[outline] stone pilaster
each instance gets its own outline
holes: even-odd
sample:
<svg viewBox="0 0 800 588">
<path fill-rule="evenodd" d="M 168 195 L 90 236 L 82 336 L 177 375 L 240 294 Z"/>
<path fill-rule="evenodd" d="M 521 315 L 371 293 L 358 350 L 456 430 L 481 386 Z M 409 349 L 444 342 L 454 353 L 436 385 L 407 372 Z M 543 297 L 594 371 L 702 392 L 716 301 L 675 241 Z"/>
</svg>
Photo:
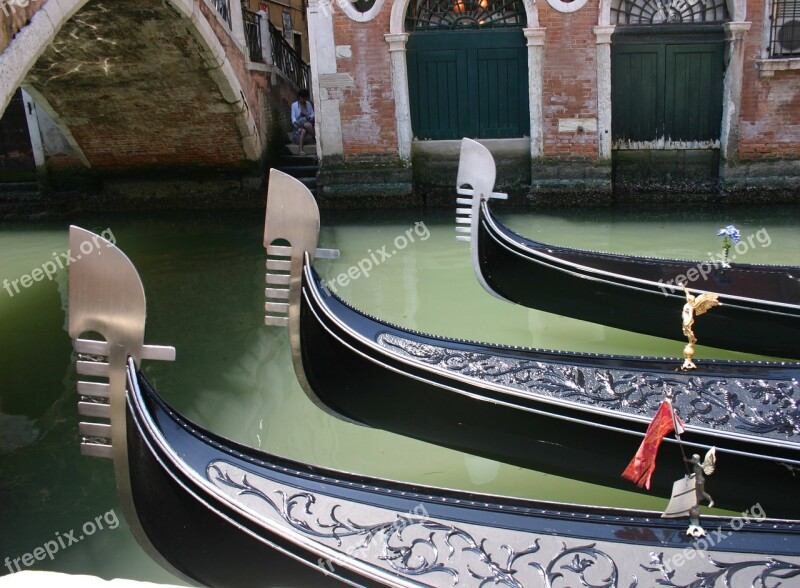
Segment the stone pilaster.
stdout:
<svg viewBox="0 0 800 588">
<path fill-rule="evenodd" d="M 747 32 L 752 24 L 748 22 L 729 22 L 724 24 L 726 40 L 726 66 L 723 84 L 723 107 L 720 142 L 721 148 L 721 173 L 727 166 L 728 162 L 734 162 L 738 157 L 738 141 L 739 113 L 741 105 L 742 86 L 744 62 L 744 42 Z"/>
<path fill-rule="evenodd" d="M 598 154 L 601 162 L 607 162 L 611 160 L 612 137 L 611 129 L 612 121 L 611 88 L 611 37 L 615 29 L 615 25 L 595 26 L 594 31 L 596 38 L 596 65 L 597 87 L 597 114 Z"/>
<path fill-rule="evenodd" d="M 385 34 L 384 37 L 389 45 L 391 64 L 392 85 L 395 103 L 395 112 L 397 131 L 398 153 L 401 160 L 408 162 L 411 158 L 411 146 L 413 135 L 410 113 L 410 104 L 408 84 L 406 53 L 406 46 L 409 36 L 406 32 L 397 34 Z"/>
<path fill-rule="evenodd" d="M 527 44 L 528 54 L 528 84 L 531 144 L 530 148 L 531 158 L 535 159 L 542 156 L 544 147 L 542 98 L 543 92 L 543 60 L 545 33 L 545 28 L 532 27 L 523 29 Z"/>
</svg>

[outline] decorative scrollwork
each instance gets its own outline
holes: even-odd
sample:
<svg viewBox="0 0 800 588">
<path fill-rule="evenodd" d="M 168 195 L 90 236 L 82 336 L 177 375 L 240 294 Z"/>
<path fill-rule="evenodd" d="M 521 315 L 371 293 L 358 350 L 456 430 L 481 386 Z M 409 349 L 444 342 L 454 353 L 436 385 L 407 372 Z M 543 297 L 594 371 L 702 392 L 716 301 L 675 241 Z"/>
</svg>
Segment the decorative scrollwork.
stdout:
<svg viewBox="0 0 800 588">
<path fill-rule="evenodd" d="M 573 539 L 570 545 L 547 532 L 527 531 L 473 523 L 456 523 L 431 517 L 422 505 L 405 514 L 389 508 L 344 501 L 340 498 L 294 489 L 225 461 L 214 461 L 207 468 L 208 479 L 232 498 L 247 496 L 258 499 L 245 505 L 258 515 L 286 525 L 302 534 L 339 551 L 343 556 L 411 578 L 425 578 L 424 583 L 440 586 L 504 586 L 508 588 L 560 588 L 564 586 L 582 586 L 588 588 L 637 588 L 640 584 L 637 573 L 651 574 L 641 585 L 677 588 L 727 588 L 731 586 L 758 588 L 776 585 L 788 579 L 800 577 L 800 561 L 796 556 L 783 559 L 767 556 L 729 553 L 727 562 L 699 555 L 680 565 L 675 562 L 687 550 L 674 548 L 667 552 L 672 561 L 664 554 L 650 551 L 639 529 L 622 543 Z"/>
<path fill-rule="evenodd" d="M 315 538 L 333 540 L 340 549 L 344 539 L 356 537 L 361 539 L 344 550 L 349 556 L 368 561 L 372 558 L 385 563 L 395 572 L 409 576 L 420 576 L 437 573 L 447 575 L 455 586 L 462 580 L 471 585 L 458 571 L 465 569 L 478 586 L 506 586 L 510 588 L 524 588 L 527 584 L 519 576 L 522 570 L 531 569 L 541 578 L 544 587 L 555 588 L 557 580 L 565 580 L 566 575 L 574 575 L 586 588 L 609 588 L 618 586 L 619 571 L 612 557 L 596 547 L 596 543 L 567 547 L 565 543 L 557 554 L 541 562 L 532 557 L 540 554 L 540 539 L 535 537 L 529 546 L 518 551 L 509 544 L 502 544 L 499 549 L 490 549 L 487 539 L 477 539 L 465 529 L 424 516 L 413 516 L 395 513 L 393 519 L 371 524 L 360 524 L 339 516 L 343 506 L 340 502 L 328 507 L 324 516 L 318 513 L 316 496 L 307 492 L 287 493 L 279 489 L 274 490 L 275 499 L 248 480 L 248 475 L 241 472 L 241 481 L 235 480 L 222 462 L 209 465 L 208 476 L 211 481 L 235 490 L 238 496 L 255 496 L 274 511 L 286 523 L 299 532 Z M 637 585 L 634 577 L 631 588 Z"/>
<path fill-rule="evenodd" d="M 380 345 L 404 356 L 464 376 L 532 393 L 620 411 L 650 418 L 664 397 L 669 395 L 685 423 L 722 430 L 741 431 L 782 440 L 800 440 L 800 387 L 796 380 L 781 381 L 741 378 L 707 377 L 678 373 L 647 373 L 616 369 L 584 367 L 553 362 L 527 360 L 496 354 L 459 350 L 417 341 L 383 332 L 376 339 Z"/>
<path fill-rule="evenodd" d="M 732 562 L 720 562 L 712 558 L 707 559 L 717 570 L 696 573 L 697 579 L 687 584 L 679 584 L 674 582 L 676 570 L 665 563 L 663 553 L 651 553 L 651 566 L 641 565 L 642 569 L 662 576 L 655 582 L 660 586 L 666 586 L 672 588 L 712 588 L 716 586 L 745 586 L 749 581 L 752 588 L 783 585 L 784 580 L 800 576 L 800 565 L 768 557 L 764 559 Z"/>
</svg>

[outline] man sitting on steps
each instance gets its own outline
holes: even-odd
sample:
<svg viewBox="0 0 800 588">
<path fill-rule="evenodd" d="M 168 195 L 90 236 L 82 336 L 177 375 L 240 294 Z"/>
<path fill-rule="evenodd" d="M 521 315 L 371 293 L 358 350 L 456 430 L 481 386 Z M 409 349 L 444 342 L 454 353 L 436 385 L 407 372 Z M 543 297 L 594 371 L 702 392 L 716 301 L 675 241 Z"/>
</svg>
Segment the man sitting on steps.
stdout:
<svg viewBox="0 0 800 588">
<path fill-rule="evenodd" d="M 309 100 L 309 92 L 305 89 L 300 89 L 297 95 L 297 101 L 292 104 L 291 109 L 291 117 L 293 128 L 292 140 L 299 144 L 299 154 L 304 155 L 305 153 L 303 148 L 306 136 L 307 134 L 313 142 L 315 137 L 314 130 L 314 110 L 313 105 Z"/>
</svg>

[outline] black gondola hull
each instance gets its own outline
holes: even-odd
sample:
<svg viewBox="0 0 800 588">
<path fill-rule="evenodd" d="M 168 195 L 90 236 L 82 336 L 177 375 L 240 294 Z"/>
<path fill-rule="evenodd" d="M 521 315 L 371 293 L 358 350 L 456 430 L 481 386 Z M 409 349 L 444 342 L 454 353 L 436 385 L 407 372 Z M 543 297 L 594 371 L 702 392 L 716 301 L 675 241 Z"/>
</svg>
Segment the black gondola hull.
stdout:
<svg viewBox="0 0 800 588">
<path fill-rule="evenodd" d="M 225 440 L 185 420 L 164 403 L 142 375 L 131 372 L 138 383 L 128 395 L 128 451 L 133 497 L 137 519 L 154 548 L 182 574 L 208 586 L 254 587 L 269 584 L 326 586 L 325 574 L 351 585 L 413 587 L 452 585 L 476 586 L 492 584 L 522 586 L 541 581 L 542 574 L 551 582 L 558 578 L 588 586 L 602 575 L 619 585 L 633 574 L 655 582 L 680 554 L 697 548 L 682 521 L 659 519 L 656 513 L 539 502 L 407 484 L 329 470 L 274 456 Z M 751 577 L 800 572 L 800 525 L 791 521 L 763 520 L 764 510 L 748 510 L 746 525 L 731 533 L 737 522 L 726 518 L 704 518 L 730 536 L 724 541 L 705 546 L 718 564 L 697 558 L 693 569 L 679 569 L 680 578 L 690 580 L 701 572 L 724 581 L 727 566 L 738 566 Z M 311 565 L 319 575 L 309 577 L 295 560 Z M 572 564 L 577 555 L 588 566 Z"/>
<path fill-rule="evenodd" d="M 478 225 L 478 268 L 488 287 L 503 298 L 527 307 L 638 333 L 685 341 L 682 331 L 680 314 L 685 298 L 680 290 L 674 291 L 665 285 L 692 271 L 698 273 L 698 263 L 689 261 L 659 260 L 580 251 L 546 245 L 525 239 L 501 225 L 483 204 Z M 754 266 L 725 269 L 708 267 L 705 280 L 689 282 L 690 287 L 718 293 L 722 303 L 696 320 L 694 330 L 701 345 L 777 357 L 800 358 L 800 311 L 796 307 L 800 294 L 800 280 L 792 279 L 791 268 Z M 729 294 L 771 297 L 780 300 L 794 300 L 795 307 L 781 307 L 761 299 L 728 301 Z M 776 284 L 773 279 L 763 281 L 765 290 L 759 289 L 760 274 L 772 276 L 777 273 L 783 278 Z"/>
<path fill-rule="evenodd" d="M 306 282 L 301 303 L 301 343 L 303 371 L 318 400 L 339 415 L 367 425 L 515 465 L 628 490 L 637 488 L 620 476 L 638 448 L 648 423 L 628 420 L 612 413 L 599 411 L 588 413 L 567 403 L 546 402 L 532 395 L 513 396 L 495 387 L 486 387 L 429 371 L 398 359 L 397 354 L 385 353 L 369 342 L 394 333 L 423 345 L 442 341 L 400 330 L 366 317 L 318 288 L 314 291 L 325 300 L 322 305 Z M 800 505 L 794 498 L 800 490 L 800 478 L 775 461 L 743 456 L 735 452 L 753 452 L 752 444 L 742 440 L 718 439 L 712 431 L 692 433 L 691 441 L 699 445 L 724 447 L 717 472 L 708 484 L 719 506 L 741 511 L 757 501 L 780 516 L 800 516 Z M 673 482 L 686 474 L 679 445 L 667 442 L 661 447 L 651 492 L 669 497 Z M 774 445 L 757 448 L 777 460 L 796 458 L 798 450 Z M 452 348 L 491 349 L 481 344 L 448 342 Z M 754 493 L 750 479 L 763 479 L 771 482 Z"/>
</svg>

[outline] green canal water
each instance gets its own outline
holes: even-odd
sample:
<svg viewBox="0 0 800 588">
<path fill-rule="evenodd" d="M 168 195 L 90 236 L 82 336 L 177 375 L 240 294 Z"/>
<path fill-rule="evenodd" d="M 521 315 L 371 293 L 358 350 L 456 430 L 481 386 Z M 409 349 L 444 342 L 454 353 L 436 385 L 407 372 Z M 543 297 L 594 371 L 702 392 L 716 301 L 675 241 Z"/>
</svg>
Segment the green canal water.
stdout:
<svg viewBox="0 0 800 588">
<path fill-rule="evenodd" d="M 263 326 L 264 252 L 261 245 L 262 214 L 139 216 L 109 215 L 0 225 L 0 279 L 16 280 L 66 250 L 68 222 L 99 232 L 108 229 L 139 270 L 148 296 L 147 343 L 176 346 L 177 362 L 145 364 L 146 373 L 169 402 L 189 418 L 222 435 L 263 450 L 330 467 L 423 484 L 550 500 L 661 509 L 666 499 L 607 489 L 514 467 L 340 421 L 315 408 L 298 386 L 291 366 L 286 331 Z M 17 557 L 102 515 L 120 524 L 101 530 L 30 568 L 177 583 L 138 548 L 121 517 L 109 461 L 81 457 L 78 450 L 76 378 L 66 326 L 67 272 L 59 270 L 53 279 L 36 282 L 18 292 L 0 290 L 0 560 Z M 320 246 L 341 249 L 341 259 L 316 263 L 324 278 L 333 279 L 385 245 L 390 257 L 364 275 L 337 289 L 342 297 L 371 314 L 406 327 L 447 336 L 511 344 L 592 352 L 677 356 L 681 343 L 646 337 L 527 309 L 496 300 L 481 289 L 471 271 L 467 244 L 455 241 L 453 211 L 405 211 L 362 214 L 323 214 Z M 800 223 L 796 208 L 761 207 L 715 212 L 572 211 L 555 213 L 503 210 L 500 215 L 515 231 L 544 241 L 592 249 L 692 259 L 706 258 L 721 247 L 716 230 L 733 222 L 745 238 L 754 235 L 739 261 L 800 265 Z M 270 586 L 322 586 L 322 576 L 282 577 L 278 570 Z M 743 358 L 748 356 L 699 346 L 698 357 Z M 411 234 L 415 238 L 398 251 L 396 237 Z M 677 329 L 681 308 L 675 308 Z"/>
</svg>

